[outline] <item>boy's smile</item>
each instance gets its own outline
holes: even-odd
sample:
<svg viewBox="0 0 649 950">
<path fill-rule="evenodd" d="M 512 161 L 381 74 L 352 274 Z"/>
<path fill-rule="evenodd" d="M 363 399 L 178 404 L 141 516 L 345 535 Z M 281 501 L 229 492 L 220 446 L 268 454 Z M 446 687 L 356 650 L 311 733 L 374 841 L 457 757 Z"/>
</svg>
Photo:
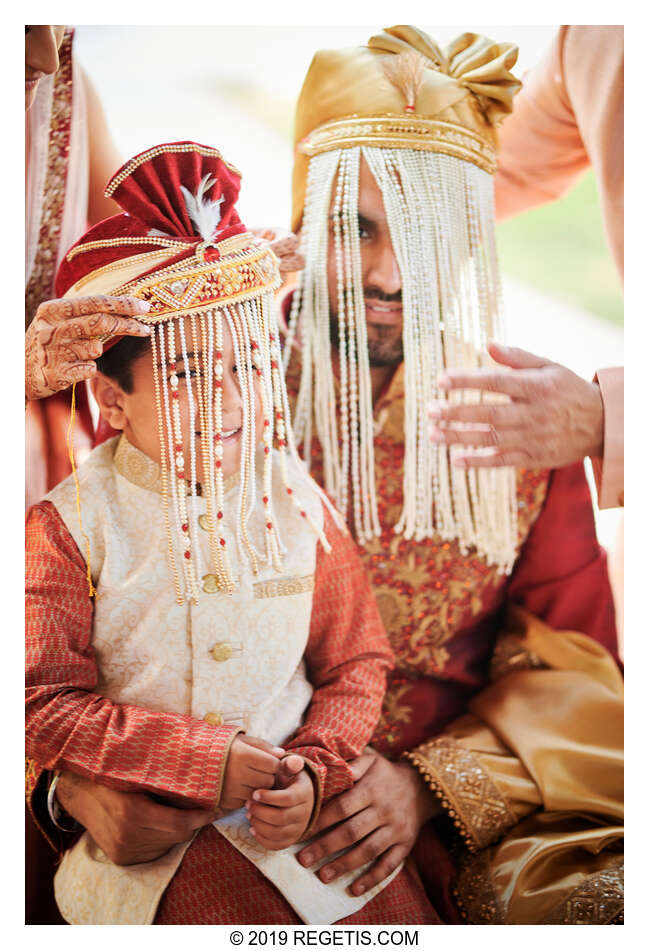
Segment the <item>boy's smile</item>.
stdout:
<svg viewBox="0 0 649 950">
<path fill-rule="evenodd" d="M 114 428 L 121 429 L 134 446 L 160 464 L 161 456 L 158 415 L 152 357 L 149 350 L 132 362 L 132 392 L 126 392 L 115 381 L 100 373 L 95 376 L 92 386 L 102 414 Z M 223 318 L 222 363 L 222 427 L 220 433 L 216 432 L 210 450 L 216 460 L 220 460 L 223 476 L 227 478 L 239 469 L 244 429 L 244 402 L 240 382 L 240 367 L 236 364 L 231 332 L 227 321 Z M 203 482 L 205 478 L 204 470 L 202 421 L 198 403 L 199 391 L 205 399 L 206 372 L 213 372 L 214 367 L 205 368 L 203 352 L 188 352 L 186 364 L 181 351 L 177 353 L 177 401 L 180 413 L 185 479 L 192 478 L 189 433 L 194 433 L 194 460 L 196 481 Z M 255 439 L 256 446 L 261 441 L 263 426 L 260 379 L 253 372 Z M 191 382 L 194 419 L 190 421 L 190 402 L 186 380 L 188 374 Z M 190 320 L 185 318 L 184 332 L 188 343 L 192 338 Z M 167 392 L 171 393 L 170 381 L 173 373 L 170 369 L 167 374 Z M 166 411 L 162 394 L 160 399 L 163 415 Z M 157 370 L 162 391 L 161 369 Z"/>
</svg>

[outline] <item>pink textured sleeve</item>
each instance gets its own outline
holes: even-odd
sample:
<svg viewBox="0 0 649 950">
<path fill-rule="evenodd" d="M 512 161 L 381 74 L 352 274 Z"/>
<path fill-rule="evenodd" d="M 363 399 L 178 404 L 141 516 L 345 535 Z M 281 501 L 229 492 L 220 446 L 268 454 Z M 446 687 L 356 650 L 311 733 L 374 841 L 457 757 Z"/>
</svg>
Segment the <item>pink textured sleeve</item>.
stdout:
<svg viewBox="0 0 649 950">
<path fill-rule="evenodd" d="M 605 509 L 624 505 L 624 367 L 617 367 L 598 370 L 594 379 L 599 384 L 604 406 L 604 445 L 603 458 L 591 458 L 598 493 L 599 508 Z"/>
<path fill-rule="evenodd" d="M 219 798 L 225 763 L 236 728 L 216 727 L 188 716 L 160 713 L 133 705 L 117 704 L 95 692 L 98 674 L 92 644 L 93 605 L 88 595 L 85 562 L 54 506 L 46 501 L 29 510 L 26 526 L 26 754 L 47 769 L 67 769 L 118 789 L 134 789 L 184 799 L 203 807 L 212 807 Z"/>
</svg>

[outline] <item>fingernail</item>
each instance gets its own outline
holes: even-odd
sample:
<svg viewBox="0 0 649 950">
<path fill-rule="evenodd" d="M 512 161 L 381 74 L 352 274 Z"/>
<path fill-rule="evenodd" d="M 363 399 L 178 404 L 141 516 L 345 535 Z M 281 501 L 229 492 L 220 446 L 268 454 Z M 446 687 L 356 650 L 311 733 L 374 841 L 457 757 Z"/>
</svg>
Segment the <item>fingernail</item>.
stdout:
<svg viewBox="0 0 649 950">
<path fill-rule="evenodd" d="M 252 795 L 252 799 L 255 801 L 259 801 L 261 797 L 259 792 L 258 791 L 254 791 Z"/>
<path fill-rule="evenodd" d="M 463 458 L 456 458 L 453 462 L 453 466 L 460 468 L 467 468 L 467 463 L 465 459 Z"/>
<path fill-rule="evenodd" d="M 362 884 L 353 884 L 352 891 L 354 895 L 359 896 L 365 892 L 365 886 Z"/>
<path fill-rule="evenodd" d="M 444 389 L 448 388 L 449 384 L 449 379 L 446 375 L 442 375 L 438 377 L 437 383 L 438 387 Z"/>
<path fill-rule="evenodd" d="M 309 867 L 313 862 L 314 857 L 312 853 L 308 852 L 303 852 L 298 856 L 301 864 L 306 867 Z"/>
<path fill-rule="evenodd" d="M 256 837 L 256 833 L 253 827 L 252 826 L 249 828 L 250 834 L 254 837 Z"/>
<path fill-rule="evenodd" d="M 441 413 L 440 408 L 437 404 L 431 404 L 428 408 L 428 417 L 431 419 L 438 419 Z"/>
<path fill-rule="evenodd" d="M 145 313 L 150 311 L 152 305 L 148 301 L 137 299 L 136 302 L 136 306 L 139 311 Z"/>
<path fill-rule="evenodd" d="M 320 873 L 321 880 L 327 883 L 334 879 L 336 876 L 336 871 L 330 868 L 326 868 Z"/>
<path fill-rule="evenodd" d="M 443 436 L 440 430 L 434 427 L 429 427 L 429 433 L 430 439 L 435 442 L 439 442 L 443 441 Z"/>
<path fill-rule="evenodd" d="M 286 753 L 284 749 L 280 747 L 276 746 L 273 748 L 273 752 L 277 755 L 279 755 L 284 756 Z"/>
</svg>

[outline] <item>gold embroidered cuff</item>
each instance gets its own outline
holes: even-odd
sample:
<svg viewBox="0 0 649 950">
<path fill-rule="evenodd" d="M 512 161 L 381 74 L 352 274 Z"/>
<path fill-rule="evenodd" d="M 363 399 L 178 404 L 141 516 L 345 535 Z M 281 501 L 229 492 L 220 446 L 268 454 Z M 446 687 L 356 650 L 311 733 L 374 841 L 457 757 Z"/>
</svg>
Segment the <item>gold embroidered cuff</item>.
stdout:
<svg viewBox="0 0 649 950">
<path fill-rule="evenodd" d="M 509 807 L 505 798 L 476 755 L 449 737 L 439 737 L 404 755 L 421 773 L 455 825 L 470 851 L 478 851 L 495 841 L 516 824 L 516 817 Z"/>
<path fill-rule="evenodd" d="M 620 856 L 619 865 L 606 868 L 590 875 L 573 890 L 541 923 L 552 925 L 573 925 L 577 924 L 604 925 L 612 923 L 624 913 L 624 858 Z"/>
</svg>

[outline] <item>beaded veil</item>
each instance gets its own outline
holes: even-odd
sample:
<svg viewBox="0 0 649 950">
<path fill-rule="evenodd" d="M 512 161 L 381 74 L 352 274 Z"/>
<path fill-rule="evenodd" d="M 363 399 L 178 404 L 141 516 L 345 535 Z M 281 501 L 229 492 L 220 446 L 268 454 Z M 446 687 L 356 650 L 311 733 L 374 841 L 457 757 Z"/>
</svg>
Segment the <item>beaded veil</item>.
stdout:
<svg viewBox="0 0 649 950">
<path fill-rule="evenodd" d="M 293 297 L 285 355 L 287 365 L 298 326 L 302 347 L 302 375 L 294 419 L 295 434 L 309 460 L 313 418 L 323 453 L 325 486 L 344 515 L 351 495 L 356 538 L 363 543 L 380 534 L 374 470 L 373 415 L 358 218 L 358 190 L 360 161 L 365 161 L 382 194 L 392 245 L 401 275 L 405 396 L 404 507 L 395 531 L 417 539 L 435 536 L 458 540 L 465 551 L 471 546 L 504 571 L 510 570 L 517 550 L 515 482 L 513 469 L 463 471 L 451 465 L 454 450 L 429 444 L 425 406 L 433 399 L 447 398 L 436 386 L 437 375 L 446 367 L 474 369 L 487 364 L 487 339 L 503 339 L 501 288 L 496 253 L 491 173 L 495 171 L 496 124 L 507 114 L 520 83 L 509 72 L 517 57 L 516 47 L 466 33 L 443 52 L 429 36 L 411 27 L 393 27 L 370 39 L 367 47 L 315 54 L 297 106 L 293 227 L 301 226 L 302 249 L 307 262 Z M 329 254 L 335 255 L 338 309 L 338 381 L 332 369 L 327 264 Z M 452 393 L 450 399 L 502 398 Z"/>
<path fill-rule="evenodd" d="M 113 197 L 125 211 L 94 226 L 67 254 L 56 277 L 58 295 L 128 294 L 149 302 L 150 310 L 139 319 L 154 326 L 151 347 L 161 460 L 160 473 L 170 563 L 178 603 L 198 599 L 201 551 L 198 542 L 198 496 L 205 500 L 211 569 L 221 590 L 233 591 L 234 583 L 222 525 L 224 514 L 222 422 L 223 332 L 228 326 L 238 373 L 243 413 L 236 543 L 255 574 L 261 560 L 281 572 L 282 543 L 273 508 L 274 466 L 294 505 L 328 549 L 326 538 L 301 505 L 287 474 L 287 453 L 297 461 L 281 367 L 274 293 L 281 283 L 279 262 L 268 243 L 247 232 L 235 209 L 241 176 L 215 149 L 186 142 L 164 145 L 143 152 L 124 165 L 107 186 L 106 195 Z M 179 401 L 182 397 L 183 377 L 191 427 L 196 419 L 202 438 L 183 438 Z M 250 519 L 259 518 L 263 507 L 265 550 L 256 549 L 249 531 Z M 262 445 L 256 446 L 255 387 L 260 395 L 263 428 Z M 256 470 L 262 466 L 263 496 L 255 498 Z M 198 451 L 204 475 L 200 486 L 196 477 Z"/>
</svg>

